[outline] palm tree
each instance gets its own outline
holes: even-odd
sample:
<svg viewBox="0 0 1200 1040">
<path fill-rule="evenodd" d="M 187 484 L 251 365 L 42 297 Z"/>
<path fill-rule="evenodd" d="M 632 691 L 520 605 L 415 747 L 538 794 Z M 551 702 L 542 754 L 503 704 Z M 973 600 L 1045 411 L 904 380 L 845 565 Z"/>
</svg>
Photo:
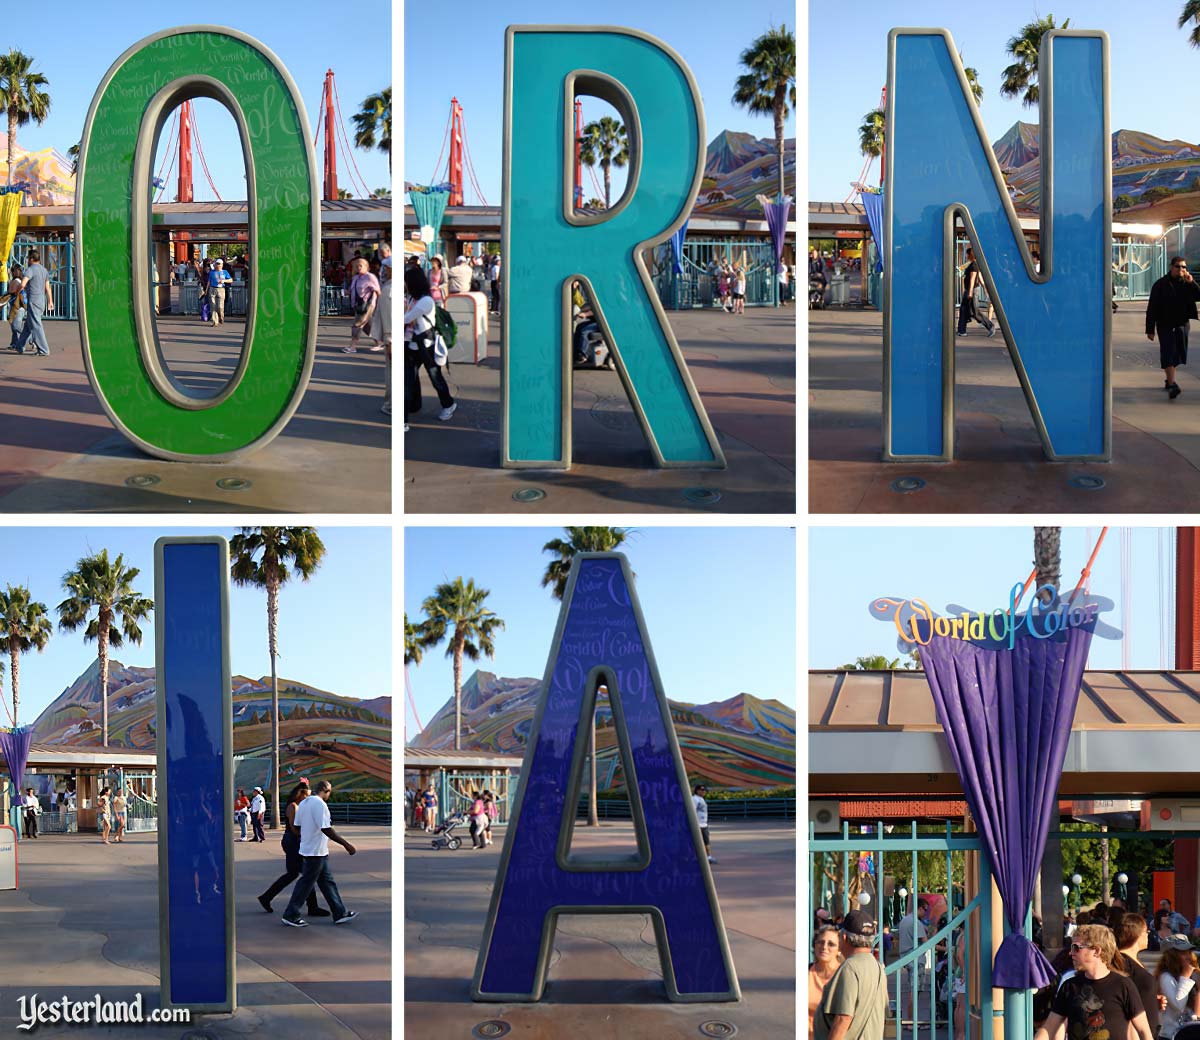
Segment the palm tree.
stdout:
<svg viewBox="0 0 1200 1040">
<path fill-rule="evenodd" d="M 404 617 L 405 640 L 404 653 L 404 662 L 406 666 L 410 663 L 419 665 L 422 660 L 427 638 L 425 627 L 422 623 L 410 623 L 405 612 Z"/>
<path fill-rule="evenodd" d="M 66 155 L 71 159 L 71 173 L 74 177 L 78 172 L 80 143 L 77 143 L 69 148 Z"/>
<path fill-rule="evenodd" d="M 325 549 L 315 527 L 244 527 L 230 540 L 231 576 L 237 585 L 265 589 L 267 596 L 268 645 L 271 666 L 272 706 L 272 830 L 280 827 L 279 764 L 279 698 L 277 677 L 279 592 L 295 572 L 306 582 L 321 564 Z"/>
<path fill-rule="evenodd" d="M 974 67 L 964 66 L 964 73 L 968 83 L 973 99 L 978 106 L 980 104 L 984 91 L 979 79 L 977 70 Z M 961 51 L 959 55 L 961 63 L 963 61 Z"/>
<path fill-rule="evenodd" d="M 53 632 L 53 624 L 46 612 L 46 607 L 43 603 L 32 601 L 31 594 L 28 588 L 21 586 L 14 587 L 9 585 L 5 593 L 0 593 L 0 652 L 8 651 L 11 664 L 11 685 L 13 705 L 12 723 L 15 728 L 18 724 L 19 686 L 19 655 L 34 649 L 41 653 Z"/>
<path fill-rule="evenodd" d="M 363 101 L 359 112 L 351 116 L 356 128 L 355 145 L 366 150 L 376 148 L 387 153 L 390 173 L 392 168 L 391 149 L 392 116 L 391 101 L 391 86 L 379 93 L 371 95 Z"/>
<path fill-rule="evenodd" d="M 392 194 L 391 189 L 387 187 L 380 187 L 371 192 L 371 198 L 384 199 L 390 198 Z"/>
<path fill-rule="evenodd" d="M 859 129 L 860 145 L 861 154 L 877 158 L 882 154 L 885 130 L 885 113 L 883 108 L 876 108 L 865 115 Z"/>
<path fill-rule="evenodd" d="M 844 671 L 887 671 L 900 669 L 900 658 L 890 659 L 883 655 L 859 656 L 854 663 L 841 665 L 835 670 Z"/>
<path fill-rule="evenodd" d="M 603 552 L 614 551 L 624 543 L 631 532 L 627 529 L 603 527 L 566 527 L 568 540 L 554 539 L 543 546 L 543 552 L 554 553 L 558 557 L 549 563 L 541 582 L 542 587 L 551 586 L 554 598 L 561 601 L 564 597 L 573 559 L 579 552 Z M 590 765 L 589 794 L 589 826 L 598 826 L 598 808 L 597 803 L 598 787 L 596 757 L 595 719 L 590 729 L 588 754 Z"/>
<path fill-rule="evenodd" d="M 17 127 L 25 125 L 32 120 L 39 124 L 43 123 L 50 112 L 51 102 L 49 95 L 40 89 L 48 85 L 48 80 L 40 73 L 32 71 L 33 58 L 14 48 L 0 58 L 0 102 L 7 112 L 8 120 L 8 185 L 12 186 Z"/>
<path fill-rule="evenodd" d="M 605 208 L 611 208 L 611 166 L 624 167 L 629 159 L 627 134 L 625 126 L 612 116 L 604 116 L 598 121 L 592 121 L 584 127 L 583 136 L 579 139 L 581 162 L 589 166 L 599 165 L 603 170 L 605 194 Z"/>
<path fill-rule="evenodd" d="M 1061 566 L 1061 527 L 1034 527 L 1034 550 L 1036 574 L 1036 586 L 1040 587 L 1049 584 L 1059 591 Z M 1044 593 L 1041 598 L 1044 603 L 1049 603 L 1049 595 Z"/>
<path fill-rule="evenodd" d="M 1200 0 L 1188 0 L 1184 4 L 1181 14 L 1178 20 L 1178 28 L 1182 29 L 1189 21 L 1195 23 L 1189 35 L 1189 43 L 1194 47 L 1200 48 Z"/>
<path fill-rule="evenodd" d="M 1041 40 L 1045 33 L 1056 28 L 1054 16 L 1051 14 L 1024 25 L 1018 35 L 1010 38 L 1006 47 L 1008 54 L 1017 60 L 1002 71 L 1003 79 L 1000 92 L 1003 97 L 1012 98 L 1021 97 L 1024 106 L 1029 107 L 1037 104 L 1039 99 L 1038 74 L 1038 59 Z M 1064 29 L 1069 27 L 1069 18 L 1060 27 Z"/>
<path fill-rule="evenodd" d="M 351 191 L 344 188 L 339 188 L 337 196 L 339 200 L 346 200 L 351 199 L 354 197 Z"/>
<path fill-rule="evenodd" d="M 125 641 L 140 645 L 143 635 L 137 621 L 149 618 L 155 603 L 134 590 L 133 583 L 141 571 L 137 568 L 126 567 L 121 553 L 111 562 L 106 548 L 98 553 L 78 559 L 74 570 L 64 575 L 61 583 L 70 596 L 57 606 L 60 630 L 74 631 L 85 625 L 84 640 L 97 642 L 102 723 L 101 745 L 108 747 L 108 650 L 122 647 Z"/>
<path fill-rule="evenodd" d="M 754 41 L 740 56 L 740 64 L 749 71 L 738 77 L 732 101 L 736 106 L 745 108 L 753 114 L 773 114 L 779 177 L 779 197 L 785 195 L 784 160 L 784 125 L 789 111 L 788 104 L 796 105 L 796 45 L 794 35 L 784 25 L 777 28 L 773 27 Z"/>
<path fill-rule="evenodd" d="M 472 578 L 464 582 L 461 576 L 453 581 L 439 584 L 433 595 L 426 598 L 421 607 L 428 620 L 422 623 L 426 633 L 423 647 L 430 648 L 440 643 L 452 628 L 445 656 L 452 657 L 455 707 L 454 750 L 461 750 L 461 709 L 462 663 L 464 657 L 476 662 L 482 654 L 490 658 L 494 657 L 494 634 L 505 627 L 505 622 L 483 605 L 491 591 L 476 586 Z"/>
</svg>

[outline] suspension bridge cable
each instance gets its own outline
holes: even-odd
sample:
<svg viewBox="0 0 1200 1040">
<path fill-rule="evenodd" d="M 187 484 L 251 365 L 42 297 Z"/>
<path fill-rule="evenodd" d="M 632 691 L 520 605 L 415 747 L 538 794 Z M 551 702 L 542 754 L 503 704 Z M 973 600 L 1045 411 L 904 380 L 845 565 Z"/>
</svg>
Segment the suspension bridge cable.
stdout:
<svg viewBox="0 0 1200 1040">
<path fill-rule="evenodd" d="M 335 127 L 335 137 L 339 151 L 343 158 L 352 187 L 361 192 L 364 198 L 368 197 L 370 192 L 360 174 L 356 177 L 357 167 L 353 162 L 352 149 L 340 121 Z"/>
<path fill-rule="evenodd" d="M 451 126 L 453 119 L 453 109 L 450 115 L 447 119 L 446 127 L 442 144 L 434 172 L 430 179 L 430 184 L 433 185 L 437 183 L 437 177 L 441 167 L 441 163 L 449 136 Z"/>
<path fill-rule="evenodd" d="M 192 130 L 195 141 L 197 154 L 207 181 L 218 201 L 224 202 L 222 197 L 217 189 L 206 162 L 202 146 L 201 140 L 198 133 L 198 129 L 193 109 Z"/>
<path fill-rule="evenodd" d="M 478 179 L 474 168 L 469 146 L 469 140 L 465 123 L 465 114 L 462 121 L 463 130 L 463 138 L 464 152 L 470 176 L 476 192 L 481 202 L 485 206 L 489 205 L 478 183 Z"/>
<path fill-rule="evenodd" d="M 175 131 L 179 116 L 182 106 L 175 110 L 172 123 L 168 135 L 168 140 L 173 140 L 177 149 L 178 146 L 178 139 L 175 135 Z M 163 159 L 155 179 L 162 179 L 163 168 L 171 154 L 171 149 L 168 147 L 164 152 Z"/>
<path fill-rule="evenodd" d="M 162 195 L 170 181 L 171 176 L 175 169 L 180 147 L 180 142 L 178 137 L 174 137 L 173 149 L 169 149 L 170 162 L 167 168 L 166 176 L 162 178 L 162 182 L 158 189 L 158 196 L 153 200 L 157 202 L 161 201 Z"/>
<path fill-rule="evenodd" d="M 338 94 L 335 77 L 333 80 L 333 89 L 335 105 L 337 112 L 337 116 L 338 128 L 346 138 L 345 121 L 340 105 L 340 98 Z M 351 149 L 347 148 L 350 152 L 350 162 L 356 173 L 364 192 L 364 197 L 368 196 L 371 192 L 366 187 L 365 181 L 359 171 Z"/>
</svg>

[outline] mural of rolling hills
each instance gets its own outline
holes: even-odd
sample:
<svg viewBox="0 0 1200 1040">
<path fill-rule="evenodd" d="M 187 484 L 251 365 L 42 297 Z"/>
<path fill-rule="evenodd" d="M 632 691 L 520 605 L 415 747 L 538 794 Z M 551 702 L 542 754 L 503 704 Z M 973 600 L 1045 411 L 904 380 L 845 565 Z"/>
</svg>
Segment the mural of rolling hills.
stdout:
<svg viewBox="0 0 1200 1040">
<path fill-rule="evenodd" d="M 1114 200 L 1126 197 L 1128 205 L 1118 204 L 1118 219 L 1164 223 L 1164 210 L 1171 209 L 1165 220 L 1175 219 L 1174 212 L 1182 205 L 1190 215 L 1200 210 L 1200 146 L 1180 140 L 1164 140 L 1146 133 L 1122 129 L 1112 133 L 1112 189 Z M 997 159 L 1015 196 L 1014 201 L 1019 211 L 1036 212 L 1040 206 L 1039 169 L 1039 126 L 1019 121 L 993 144 Z"/>
<path fill-rule="evenodd" d="M 742 692 L 725 701 L 699 705 L 668 700 L 688 775 L 716 787 L 731 788 L 789 786 L 795 783 L 796 712 L 775 700 L 763 700 Z M 524 753 L 542 681 L 530 678 L 503 678 L 479 669 L 464 682 L 462 693 L 464 748 L 511 753 Z M 600 788 L 623 786 L 616 734 L 607 700 L 602 698 L 598 705 L 597 759 Z M 453 747 L 454 705 L 452 696 L 409 745 L 416 747 L 440 749 Z"/>
<path fill-rule="evenodd" d="M 773 199 L 778 189 L 778 173 L 774 139 L 758 139 L 751 134 L 724 130 L 708 145 L 701 188 L 693 212 L 702 215 L 740 219 L 764 220 L 764 213 L 755 196 L 763 194 Z M 785 154 L 784 169 L 786 190 L 795 202 L 795 138 L 784 141 Z"/>
<path fill-rule="evenodd" d="M 340 696 L 279 677 L 281 788 L 293 777 L 329 779 L 336 791 L 391 790 L 391 740 L 390 697 L 381 697 L 366 701 Z M 156 680 L 154 668 L 128 667 L 115 660 L 109 660 L 109 741 L 112 746 L 151 751 L 155 749 Z M 255 680 L 239 675 L 232 676 L 234 753 L 247 760 L 236 769 L 238 785 L 266 784 L 271 738 L 271 685 L 269 676 Z M 100 745 L 99 663 L 95 663 L 43 711 L 33 726 L 35 742 L 86 747 Z"/>
</svg>

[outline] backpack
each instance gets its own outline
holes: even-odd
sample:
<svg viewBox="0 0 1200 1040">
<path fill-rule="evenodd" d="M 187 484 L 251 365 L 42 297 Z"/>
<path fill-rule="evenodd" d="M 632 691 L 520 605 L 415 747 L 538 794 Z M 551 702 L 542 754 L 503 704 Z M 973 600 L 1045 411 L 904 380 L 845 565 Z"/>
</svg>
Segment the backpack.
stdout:
<svg viewBox="0 0 1200 1040">
<path fill-rule="evenodd" d="M 447 350 L 451 349 L 455 346 L 457 337 L 457 325 L 453 318 L 445 308 L 435 303 L 435 316 L 434 327 L 437 334 L 444 342 Z"/>
</svg>

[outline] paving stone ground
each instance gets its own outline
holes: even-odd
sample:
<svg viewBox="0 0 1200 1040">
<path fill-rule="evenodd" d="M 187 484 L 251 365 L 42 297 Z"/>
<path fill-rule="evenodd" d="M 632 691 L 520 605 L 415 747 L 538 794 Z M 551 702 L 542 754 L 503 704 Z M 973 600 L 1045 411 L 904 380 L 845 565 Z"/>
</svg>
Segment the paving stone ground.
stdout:
<svg viewBox="0 0 1200 1040">
<path fill-rule="evenodd" d="M 1145 304 L 1128 303 L 1112 316 L 1113 460 L 1108 463 L 1047 462 L 1002 336 L 989 339 L 976 325 L 956 341 L 956 460 L 951 463 L 882 463 L 882 314 L 872 310 L 823 311 L 809 313 L 809 511 L 813 513 L 1180 513 L 1200 510 L 1200 381 L 1194 366 L 1180 368 L 1177 380 L 1184 393 L 1173 402 L 1164 394 L 1157 344 L 1147 341 L 1144 331 Z M 901 476 L 920 476 L 927 484 L 918 492 L 896 493 L 888 485 Z M 1105 487 L 1084 491 L 1069 482 L 1080 475 L 1102 477 Z"/>
<path fill-rule="evenodd" d="M 740 1003 L 671 1004 L 666 1001 L 654 934 L 645 915 L 560 917 L 544 1000 L 537 1004 L 483 1004 L 470 1001 L 470 986 L 504 833 L 488 850 L 475 852 L 467 842 L 458 852 L 432 850 L 428 835 L 410 832 L 405 839 L 405 1040 L 434 1040 L 469 1036 L 473 1026 L 494 1018 L 512 1025 L 512 1035 L 528 1040 L 697 1040 L 701 1023 L 715 1020 L 734 1024 L 743 1038 L 794 1037 L 796 1000 L 795 827 L 780 823 L 713 823 L 713 875 L 742 992 Z M 632 824 L 604 822 L 598 830 L 577 826 L 574 847 L 594 854 L 599 849 L 633 848 Z"/>
<path fill-rule="evenodd" d="M 505 470 L 500 467 L 500 356 L 499 319 L 492 315 L 488 359 L 478 364 L 451 364 L 449 379 L 459 410 L 447 424 L 436 420 L 437 402 L 426 377 L 422 375 L 423 410 L 409 420 L 411 430 L 405 437 L 405 510 L 409 513 L 455 512 L 536 514 L 578 512 L 794 513 L 795 503 L 796 309 L 791 305 L 779 308 L 751 308 L 740 318 L 718 310 L 669 312 L 668 318 L 728 462 L 725 470 L 658 469 L 616 371 L 580 369 L 574 373 L 573 464 L 568 471 Z M 721 501 L 697 506 L 683 497 L 686 490 L 698 487 L 720 491 Z M 513 493 L 530 485 L 546 491 L 545 498 L 532 503 L 514 502 Z"/>
<path fill-rule="evenodd" d="M 159 1007 L 159 956 L 156 834 L 132 833 L 123 844 L 106 846 L 93 835 L 47 835 L 19 843 L 19 890 L 0 893 L 0 1036 L 33 1036 L 43 1040 L 101 1037 L 116 1040 L 178 1040 L 192 1028 L 217 1040 L 250 1036 L 328 1040 L 387 1040 L 391 1034 L 391 831 L 381 827 L 338 828 L 359 850 L 353 858 L 331 845 L 332 866 L 344 903 L 360 915 L 354 922 L 334 928 L 325 918 L 300 931 L 282 926 L 278 915 L 286 904 L 281 896 L 272 915 L 265 914 L 255 899 L 284 869 L 277 833 L 269 830 L 267 843 L 235 843 L 238 1009 L 234 1014 L 197 1016 L 190 1025 L 41 1026 L 31 1033 L 14 1032 L 20 1021 L 18 998 L 36 993 L 43 999 L 89 1000 L 98 992 L 107 1000 L 128 1001 L 141 992 L 146 1009 Z"/>
<path fill-rule="evenodd" d="M 19 356 L 0 349 L 0 512 L 238 512 L 385 513 L 391 510 L 391 420 L 381 413 L 386 366 L 383 353 L 342 354 L 349 337 L 349 319 L 329 318 L 319 324 L 316 357 L 309 386 L 296 414 L 275 441 L 241 460 L 229 463 L 180 463 L 151 458 L 132 445 L 112 424 L 90 387 L 83 361 L 77 321 L 46 322 L 52 354 L 48 357 Z M 236 369 L 245 323 L 235 320 L 214 330 L 192 318 L 160 318 L 159 334 L 167 360 L 177 377 L 198 390 L 220 386 Z M 221 490 L 216 481 L 233 477 L 250 483 L 243 490 Z M 154 486 L 127 486 L 127 479 L 148 476 L 159 478 Z M 7 346 L 7 325 L 0 322 L 0 342 Z"/>
</svg>

